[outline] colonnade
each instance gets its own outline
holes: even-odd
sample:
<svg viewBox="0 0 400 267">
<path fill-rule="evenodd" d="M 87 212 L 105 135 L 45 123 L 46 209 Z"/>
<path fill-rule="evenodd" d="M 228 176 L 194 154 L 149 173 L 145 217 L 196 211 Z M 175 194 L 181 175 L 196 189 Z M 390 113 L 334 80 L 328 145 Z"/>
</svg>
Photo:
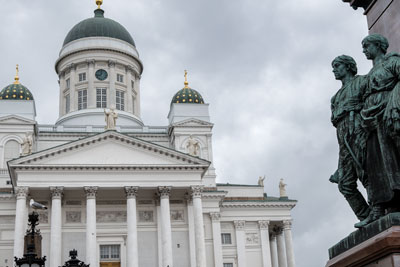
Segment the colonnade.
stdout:
<svg viewBox="0 0 400 267">
<path fill-rule="evenodd" d="M 274 227 L 270 229 L 271 221 L 264 220 L 258 222 L 260 237 L 263 267 L 295 267 L 291 230 L 291 221 L 273 222 Z M 206 267 L 206 252 L 202 201 L 202 186 L 193 186 L 187 196 L 187 204 L 189 235 L 190 259 L 191 266 Z M 159 262 L 161 266 L 173 266 L 172 236 L 169 200 L 172 188 L 168 186 L 158 187 L 159 204 L 157 208 L 159 243 Z M 62 266 L 62 234 L 62 210 L 61 203 L 64 187 L 50 187 L 51 198 L 50 255 L 50 266 Z M 127 210 L 127 234 L 126 243 L 127 267 L 139 267 L 137 224 L 137 205 L 136 198 L 140 187 L 129 186 L 125 187 Z M 96 196 L 99 188 L 95 186 L 83 187 L 86 197 L 86 257 L 85 262 L 94 266 L 98 266 L 98 262 L 96 234 Z M 16 210 L 14 244 L 14 256 L 19 257 L 23 256 L 24 235 L 26 227 L 27 208 L 26 204 L 29 188 L 25 187 L 16 187 Z M 224 263 L 221 240 L 221 214 L 213 211 L 210 215 L 212 225 L 213 247 L 215 267 L 222 267 Z M 241 220 L 234 221 L 237 251 L 237 267 L 247 267 L 246 250 L 246 220 Z"/>
<path fill-rule="evenodd" d="M 62 242 L 61 238 L 62 214 L 61 202 L 63 193 L 63 187 L 51 187 L 50 190 L 52 198 L 51 212 L 50 245 L 50 266 L 58 266 L 62 265 Z M 160 208 L 161 247 L 159 251 L 162 266 L 173 266 L 172 241 L 172 237 L 170 213 L 170 203 L 169 199 L 172 187 L 164 186 L 157 189 L 160 200 Z M 203 186 L 192 186 L 191 191 L 192 212 L 194 220 L 193 224 L 194 232 L 194 245 L 195 249 L 191 248 L 196 266 L 201 267 L 206 267 L 206 253 L 204 240 L 203 211 L 201 196 Z M 94 186 L 83 187 L 86 197 L 86 256 L 85 263 L 98 267 L 98 261 L 96 237 L 96 196 L 98 191 L 98 187 Z M 137 210 L 136 199 L 139 187 L 125 187 L 127 206 L 127 262 L 127 267 L 138 267 L 138 244 L 136 214 Z M 24 235 L 26 227 L 27 209 L 26 203 L 29 190 L 29 187 L 16 187 L 16 197 L 17 195 L 14 243 L 14 256 L 19 257 L 23 257 Z"/>
</svg>

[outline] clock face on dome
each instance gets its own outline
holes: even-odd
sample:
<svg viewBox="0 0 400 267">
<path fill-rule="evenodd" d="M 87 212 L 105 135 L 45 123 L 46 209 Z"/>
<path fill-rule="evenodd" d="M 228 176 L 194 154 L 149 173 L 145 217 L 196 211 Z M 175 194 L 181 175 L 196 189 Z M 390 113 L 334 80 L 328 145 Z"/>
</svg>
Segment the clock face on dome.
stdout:
<svg viewBox="0 0 400 267">
<path fill-rule="evenodd" d="M 107 71 L 104 70 L 104 69 L 100 69 L 96 71 L 95 75 L 97 79 L 103 81 L 103 80 L 107 79 L 108 75 Z"/>
</svg>

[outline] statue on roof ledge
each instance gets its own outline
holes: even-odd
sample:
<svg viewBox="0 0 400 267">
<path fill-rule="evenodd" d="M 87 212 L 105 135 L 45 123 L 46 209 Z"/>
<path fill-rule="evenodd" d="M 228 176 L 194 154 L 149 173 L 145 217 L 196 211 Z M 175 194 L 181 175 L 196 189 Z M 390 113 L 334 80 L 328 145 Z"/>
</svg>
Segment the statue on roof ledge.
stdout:
<svg viewBox="0 0 400 267">
<path fill-rule="evenodd" d="M 116 128 L 116 119 L 118 118 L 118 114 L 116 113 L 114 108 L 112 106 L 108 111 L 105 109 L 104 108 L 105 118 L 106 125 L 105 129 L 108 130 L 115 130 Z"/>
</svg>

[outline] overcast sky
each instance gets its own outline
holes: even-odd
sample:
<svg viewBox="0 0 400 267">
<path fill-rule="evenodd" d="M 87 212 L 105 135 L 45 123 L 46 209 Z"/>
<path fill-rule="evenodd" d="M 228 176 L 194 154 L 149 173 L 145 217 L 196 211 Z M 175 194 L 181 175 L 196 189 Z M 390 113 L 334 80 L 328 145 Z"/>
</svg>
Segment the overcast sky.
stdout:
<svg viewBox="0 0 400 267">
<path fill-rule="evenodd" d="M 188 69 L 190 86 L 199 91 L 210 106 L 211 120 L 215 123 L 213 139 L 214 156 L 218 182 L 248 184 L 256 184 L 258 176 L 266 175 L 265 189 L 269 195 L 277 196 L 279 179 L 286 179 L 288 196 L 299 201 L 293 212 L 293 236 L 297 267 L 323 267 L 328 259 L 328 248 L 353 231 L 356 218 L 335 186 L 327 180 L 337 167 L 338 147 L 334 129 L 330 122 L 330 98 L 342 85 L 334 79 L 330 65 L 333 58 L 342 54 L 352 55 L 359 64 L 359 74 L 367 73 L 371 65 L 361 52 L 361 39 L 367 35 L 366 19 L 361 10 L 355 11 L 340 0 L 201 0 L 104 0 L 105 17 L 116 20 L 126 27 L 134 39 L 144 67 L 141 83 L 141 95 L 142 119 L 146 125 L 167 125 L 167 116 L 172 96 L 183 87 L 183 70 Z M 53 125 L 58 117 L 58 100 L 59 90 L 54 65 L 66 34 L 79 21 L 93 16 L 94 0 L 45 1 L 1 0 L 0 30 L 0 88 L 13 82 L 16 63 L 20 64 L 20 80 L 35 96 L 38 123 Z"/>
</svg>

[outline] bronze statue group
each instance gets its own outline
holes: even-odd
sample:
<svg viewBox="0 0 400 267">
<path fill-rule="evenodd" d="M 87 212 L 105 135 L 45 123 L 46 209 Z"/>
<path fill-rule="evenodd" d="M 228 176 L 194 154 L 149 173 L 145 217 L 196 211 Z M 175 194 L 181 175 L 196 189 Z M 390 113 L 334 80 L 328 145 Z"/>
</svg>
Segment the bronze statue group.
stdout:
<svg viewBox="0 0 400 267">
<path fill-rule="evenodd" d="M 371 34 L 362 40 L 363 52 L 368 60 L 372 60 L 373 66 L 367 75 L 357 75 L 357 66 L 355 61 L 352 57 L 345 55 L 336 57 L 332 63 L 333 72 L 336 79 L 342 81 L 342 86 L 331 99 L 332 123 L 337 128 L 337 137 L 339 145 L 339 159 L 337 171 L 331 176 L 330 181 L 338 184 L 339 189 L 360 221 L 355 224 L 356 228 L 364 227 L 389 213 L 400 211 L 400 55 L 395 53 L 387 53 L 389 44 L 386 38 L 378 34 Z M 368 199 L 366 200 L 357 188 L 357 179 L 361 182 L 367 191 Z"/>
</svg>

